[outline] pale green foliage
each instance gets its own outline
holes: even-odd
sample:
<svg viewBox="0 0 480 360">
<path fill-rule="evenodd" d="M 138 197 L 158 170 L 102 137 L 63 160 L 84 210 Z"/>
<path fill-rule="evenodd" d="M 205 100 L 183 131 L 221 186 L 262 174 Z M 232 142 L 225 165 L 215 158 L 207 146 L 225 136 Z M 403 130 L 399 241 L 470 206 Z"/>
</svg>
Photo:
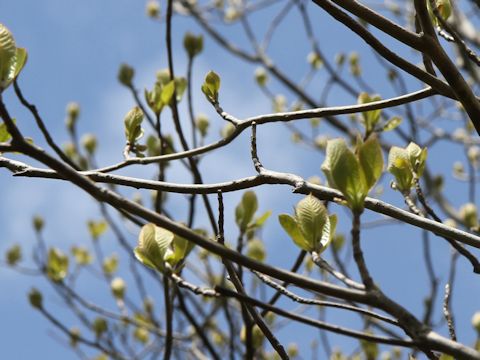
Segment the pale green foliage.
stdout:
<svg viewBox="0 0 480 360">
<path fill-rule="evenodd" d="M 243 195 L 241 200 L 235 209 L 235 217 L 236 223 L 242 233 L 246 233 L 248 231 L 252 231 L 259 227 L 261 227 L 269 217 L 271 215 L 271 211 L 266 212 L 258 218 L 254 218 L 255 214 L 258 209 L 258 201 L 256 195 L 253 191 L 246 191 Z"/>
<path fill-rule="evenodd" d="M 374 110 L 362 112 L 362 117 L 363 123 L 366 129 L 366 133 L 367 135 L 373 132 L 376 126 L 380 119 L 381 114 L 381 110 Z M 370 96 L 367 92 L 361 92 L 358 98 L 358 104 L 365 104 L 381 100 L 381 97 L 378 95 L 374 95 Z"/>
<path fill-rule="evenodd" d="M 102 267 L 104 273 L 109 276 L 113 274 L 118 270 L 119 262 L 118 255 L 116 254 L 112 254 L 111 256 L 104 258 L 103 262 Z"/>
<path fill-rule="evenodd" d="M 27 60 L 27 53 L 25 49 L 16 47 L 15 41 L 13 36 L 9 30 L 4 25 L 0 23 L 0 93 L 8 87 L 13 82 L 25 65 Z"/>
<path fill-rule="evenodd" d="M 366 360 L 375 360 L 378 358 L 379 352 L 378 344 L 376 343 L 364 340 L 361 340 L 360 343 Z M 370 334 L 372 333 L 368 332 L 366 332 Z"/>
<path fill-rule="evenodd" d="M 306 251 L 321 253 L 327 248 L 333 237 L 337 221 L 336 215 L 329 216 L 325 207 L 322 202 L 310 194 L 299 202 L 295 208 L 295 214 L 293 217 L 287 214 L 283 214 L 279 215 L 279 221 L 283 228 L 298 247 Z"/>
<path fill-rule="evenodd" d="M 214 103 L 218 103 L 218 98 L 221 81 L 219 75 L 212 71 L 209 71 L 206 76 L 203 84 L 201 88 L 202 91 L 210 102 Z"/>
<path fill-rule="evenodd" d="M 132 109 L 126 114 L 124 119 L 125 131 L 125 135 L 128 143 L 133 144 L 142 137 L 144 132 L 141 127 L 144 117 L 144 112 L 137 106 Z"/>
<path fill-rule="evenodd" d="M 87 226 L 90 234 L 93 240 L 98 240 L 100 236 L 104 234 L 107 230 L 108 226 L 107 222 L 103 220 L 97 221 L 96 221 L 91 220 L 87 222 Z"/>
<path fill-rule="evenodd" d="M 452 12 L 452 7 L 451 0 L 434 0 L 434 2 L 440 15 L 443 20 L 447 20 L 450 16 Z M 426 1 L 427 5 L 427 8 L 429 12 L 431 19 L 432 23 L 437 26 L 441 26 L 440 22 L 437 18 L 433 11 L 432 7 L 429 0 Z"/>
<path fill-rule="evenodd" d="M 71 252 L 74 258 L 76 263 L 81 266 L 84 266 L 92 263 L 93 259 L 93 258 L 89 251 L 84 247 L 78 246 L 74 246 L 71 248 Z"/>
<path fill-rule="evenodd" d="M 325 160 L 322 165 L 322 169 L 327 178 L 329 185 L 337 189 L 342 193 L 350 208 L 355 211 L 363 211 L 365 197 L 378 180 L 383 170 L 383 157 L 378 140 L 375 136 L 370 136 L 364 143 L 360 140 L 358 141 L 356 154 L 349 149 L 346 144 L 344 139 L 335 139 L 328 141 Z"/>
<path fill-rule="evenodd" d="M 427 155 L 427 148 L 422 149 L 414 143 L 410 143 L 406 148 L 402 148 L 394 146 L 389 151 L 388 170 L 395 178 L 396 187 L 402 192 L 409 192 L 414 183 L 414 177 L 418 178 L 422 176 L 425 166 Z"/>
<path fill-rule="evenodd" d="M 7 127 L 5 123 L 0 123 L 0 142 L 7 142 L 11 137 L 10 133 L 8 131 Z"/>
<path fill-rule="evenodd" d="M 262 262 L 265 260 L 266 256 L 266 250 L 263 241 L 257 238 L 248 241 L 247 244 L 247 253 L 246 251 L 247 256 L 256 260 Z"/>
<path fill-rule="evenodd" d="M 46 272 L 48 277 L 52 280 L 56 282 L 62 281 L 67 275 L 68 271 L 69 264 L 69 260 L 66 254 L 65 254 L 60 250 L 56 248 L 51 248 L 48 253 L 46 265 Z"/>
<path fill-rule="evenodd" d="M 159 227 L 150 223 L 143 226 L 139 234 L 138 245 L 134 250 L 135 255 L 140 262 L 153 269 L 163 272 L 166 270 L 166 263 L 173 267 L 180 265 L 181 261 L 188 255 L 193 248 L 194 244 L 179 236 L 175 235 L 171 232 L 165 229 Z"/>
</svg>

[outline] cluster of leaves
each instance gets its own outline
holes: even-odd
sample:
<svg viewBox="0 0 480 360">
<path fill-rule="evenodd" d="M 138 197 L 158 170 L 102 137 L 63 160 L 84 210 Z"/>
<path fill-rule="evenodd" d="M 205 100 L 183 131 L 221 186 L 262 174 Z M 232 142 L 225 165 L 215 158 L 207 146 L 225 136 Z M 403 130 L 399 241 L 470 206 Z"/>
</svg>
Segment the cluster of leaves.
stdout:
<svg viewBox="0 0 480 360">
<path fill-rule="evenodd" d="M 135 255 L 140 262 L 149 267 L 155 270 L 162 272 L 169 270 L 178 271 L 181 269 L 183 260 L 185 259 L 193 248 L 194 244 L 183 238 L 167 230 L 157 226 L 154 224 L 150 223 L 143 226 L 140 232 L 138 240 L 138 245 L 134 250 Z"/>
<path fill-rule="evenodd" d="M 366 196 L 378 180 L 383 170 L 383 155 L 380 145 L 376 136 L 372 135 L 364 142 L 358 137 L 355 152 L 349 149 L 344 139 L 333 139 L 327 142 L 326 156 L 321 168 L 327 178 L 329 185 L 339 190 L 343 195 L 349 207 L 355 212 L 362 212 Z"/>
<path fill-rule="evenodd" d="M 402 148 L 394 146 L 390 149 L 388 163 L 388 170 L 395 178 L 395 187 L 403 193 L 409 193 L 416 180 L 422 176 L 425 166 L 427 155 L 427 148 L 422 149 L 416 144 L 412 142 L 405 148 Z"/>
<path fill-rule="evenodd" d="M 328 215 L 327 210 L 321 201 L 310 194 L 299 202 L 296 206 L 294 216 L 283 214 L 279 215 L 279 222 L 287 233 L 298 247 L 306 251 L 311 252 L 321 253 L 327 248 L 334 236 L 337 220 L 336 215 Z"/>
</svg>

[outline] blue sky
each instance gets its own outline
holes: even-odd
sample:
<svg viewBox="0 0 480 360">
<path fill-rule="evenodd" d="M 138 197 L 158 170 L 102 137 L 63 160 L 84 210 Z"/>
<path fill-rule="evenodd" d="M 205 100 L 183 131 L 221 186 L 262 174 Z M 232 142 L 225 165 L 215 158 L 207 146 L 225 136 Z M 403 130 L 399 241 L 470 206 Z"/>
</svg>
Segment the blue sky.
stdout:
<svg viewBox="0 0 480 360">
<path fill-rule="evenodd" d="M 98 161 L 103 165 L 119 161 L 124 144 L 123 116 L 134 104 L 127 91 L 117 83 L 116 76 L 119 64 L 125 61 L 135 67 L 137 88 L 150 87 L 154 81 L 155 71 L 166 66 L 164 27 L 146 18 L 143 1 L 112 0 L 60 1 L 2 0 L 0 4 L 0 20 L 14 33 L 18 46 L 28 48 L 29 61 L 19 81 L 26 97 L 37 105 L 48 126 L 60 144 L 68 140 L 64 125 L 65 107 L 69 101 L 78 101 L 82 107 L 78 133 L 95 132 L 100 138 Z M 34 214 L 43 214 L 46 221 L 45 237 L 47 242 L 67 250 L 74 244 L 89 243 L 86 220 L 100 218 L 98 206 L 85 194 L 68 184 L 46 180 L 13 178 L 7 171 L 0 171 L 0 254 L 15 242 L 23 245 L 27 259 L 35 239 L 30 220 Z M 52 327 L 27 304 L 26 295 L 32 284 L 44 290 L 47 305 L 74 326 L 73 319 L 43 280 L 17 274 L 8 269 L 0 268 L 0 317 L 0 346 L 3 358 L 30 359 L 38 357 L 39 352 L 46 359 L 63 359 L 74 358 L 73 354 L 52 337 Z M 373 270 L 373 275 L 387 293 L 417 314 L 421 313 L 422 301 L 428 290 L 421 249 L 421 233 L 416 229 L 401 224 L 364 231 L 364 246 L 367 260 Z M 212 68 L 222 76 L 221 102 L 224 109 L 239 117 L 269 112 L 272 107 L 253 83 L 254 66 L 239 62 L 219 48 L 211 39 L 205 38 L 205 52 L 196 60 L 194 85 L 196 112 L 208 113 L 213 124 L 209 140 L 216 140 L 223 122 L 214 115 L 199 89 L 204 74 Z M 290 133 L 278 125 L 268 125 L 258 128 L 259 150 L 264 165 L 274 170 L 294 172 L 306 177 L 320 174 L 321 155 L 290 144 Z M 299 198 L 286 187 L 268 187 L 257 190 L 262 210 L 272 209 L 274 214 L 263 234 L 271 263 L 287 267 L 294 261 L 296 251 L 277 224 L 276 215 L 290 211 Z M 317 9 L 310 6 L 322 47 L 331 60 L 338 51 L 354 49 L 362 54 L 364 71 L 372 80 L 371 86 L 384 97 L 392 95 L 370 53 L 358 39 L 331 21 Z M 249 157 L 249 134 L 244 134 L 229 147 L 206 157 L 201 164 L 207 182 L 224 181 L 254 174 Z M 271 47 L 271 53 L 278 65 L 296 80 L 304 75 L 309 45 L 295 39 L 301 35 L 296 18 L 291 17 L 281 28 Z M 456 297 L 453 302 L 460 340 L 470 344 L 475 340 L 470 324 L 471 315 L 477 310 L 480 288 L 465 261 L 459 259 L 458 276 L 455 292 L 462 296 Z M 24 132 L 43 146 L 42 139 L 31 118 L 19 105 L 11 89 L 5 95 L 6 103 Z M 187 19 L 176 17 L 174 33 L 177 75 L 185 72 L 186 58 L 181 43 L 185 31 L 201 32 L 197 26 Z M 435 266 L 441 275 L 441 287 L 445 284 L 449 261 L 449 250 L 443 240 L 432 236 Z M 432 169 L 459 157 L 462 151 L 461 147 L 449 152 L 440 147 L 430 152 L 429 163 Z M 292 335 L 287 328 L 279 334 L 283 341 L 298 341 L 304 350 L 317 334 L 306 327 Z M 241 194 L 225 196 L 227 216 L 227 237 L 235 238 L 233 212 Z M 108 304 L 108 288 L 101 284 L 104 294 L 88 284 L 83 284 L 86 295 L 93 301 Z M 457 206 L 464 202 L 466 191 L 449 179 L 445 184 L 457 200 Z M 189 182 L 190 178 L 177 165 L 169 176 L 172 181 Z M 104 240 L 105 251 L 120 253 L 121 258 L 126 258 L 108 233 Z M 403 207 L 401 196 L 388 190 L 388 175 L 384 184 L 387 189 L 383 198 Z M 331 104 L 348 104 L 356 100 L 339 92 L 329 98 Z M 341 217 L 341 230 L 348 231 L 349 218 L 343 209 L 332 207 Z M 152 171 L 136 167 L 123 172 L 137 176 L 151 176 Z M 350 318 L 337 313 L 326 319 L 352 325 Z M 342 346 L 354 343 L 341 337 L 332 337 L 332 343 Z M 287 91 L 273 82 L 273 88 L 288 95 Z M 266 26 L 259 20 L 255 25 L 259 32 Z M 377 215 L 366 213 L 366 219 L 379 219 Z M 130 241 L 135 242 L 135 233 L 127 232 Z M 451 168 L 442 167 L 440 171 L 448 175 Z M 409 82 L 412 91 L 418 89 L 418 84 Z M 239 32 L 234 28 L 226 27 L 225 31 Z M 325 79 L 321 74 L 316 81 L 320 83 Z M 242 38 L 237 34 L 235 38 L 243 44 Z M 437 320 L 441 311 L 437 305 Z M 400 146 L 406 145 L 392 138 Z"/>
</svg>

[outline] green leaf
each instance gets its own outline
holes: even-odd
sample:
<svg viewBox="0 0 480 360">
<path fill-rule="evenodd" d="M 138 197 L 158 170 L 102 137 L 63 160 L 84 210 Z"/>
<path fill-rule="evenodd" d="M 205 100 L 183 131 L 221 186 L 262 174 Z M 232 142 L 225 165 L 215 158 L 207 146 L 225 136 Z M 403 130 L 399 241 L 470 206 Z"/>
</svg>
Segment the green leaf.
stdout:
<svg viewBox="0 0 480 360">
<path fill-rule="evenodd" d="M 362 210 L 364 201 L 369 189 L 368 189 L 364 173 L 361 169 L 359 161 L 350 149 L 346 145 L 344 139 L 334 139 L 327 142 L 326 158 L 322 166 L 322 168 L 331 186 L 335 187 L 342 192 L 348 204 L 352 210 Z"/>
<path fill-rule="evenodd" d="M 322 237 L 318 245 L 317 246 L 316 252 L 319 254 L 326 250 L 329 245 L 332 241 L 335 235 L 336 226 L 338 220 L 336 214 L 331 214 L 333 215 L 328 216 L 322 232 Z"/>
<path fill-rule="evenodd" d="M 173 266 L 177 264 L 188 256 L 188 255 L 193 248 L 195 244 L 189 241 L 182 237 L 175 235 L 173 241 L 173 252 L 168 253 L 164 259 L 164 260 L 169 262 Z"/>
<path fill-rule="evenodd" d="M 399 116 L 394 116 L 386 122 L 383 126 L 382 130 L 386 132 L 386 131 L 390 131 L 393 130 L 399 126 L 402 122 L 402 118 L 398 117 Z"/>
<path fill-rule="evenodd" d="M 329 140 L 327 143 L 325 160 L 321 166 L 322 170 L 326 176 L 328 182 L 331 187 L 338 188 L 332 176 L 332 168 L 334 164 L 338 163 L 340 157 L 343 152 L 347 150 L 347 147 L 344 139 L 337 139 Z"/>
<path fill-rule="evenodd" d="M 88 221 L 87 225 L 91 236 L 94 240 L 98 240 L 98 239 L 101 235 L 105 233 L 108 228 L 108 226 L 107 222 L 102 220 L 103 221 Z"/>
<path fill-rule="evenodd" d="M 327 210 L 320 200 L 310 194 L 297 204 L 295 211 L 296 220 L 303 237 L 308 244 L 310 248 L 316 249 L 318 244 L 319 244 L 322 236 L 324 226 L 327 221 Z"/>
<path fill-rule="evenodd" d="M 68 257 L 61 251 L 56 248 L 51 248 L 48 253 L 46 267 L 47 276 L 53 281 L 58 282 L 62 280 L 67 276 L 69 261 Z"/>
<path fill-rule="evenodd" d="M 91 263 L 92 263 L 93 259 L 92 255 L 90 253 L 87 248 L 74 246 L 71 248 L 71 252 L 74 257 L 77 264 L 80 265 L 87 265 Z"/>
<path fill-rule="evenodd" d="M 280 223 L 283 228 L 298 247 L 306 251 L 313 251 L 314 249 L 305 239 L 302 234 L 296 220 L 288 214 L 281 214 L 278 218 Z"/>
<path fill-rule="evenodd" d="M 177 77 L 179 78 L 175 78 L 175 85 L 176 101 L 179 102 L 180 102 L 187 87 L 187 80 L 183 77 Z"/>
<path fill-rule="evenodd" d="M 215 72 L 211 71 L 206 75 L 205 80 L 202 86 L 202 91 L 206 96 L 209 101 L 214 103 L 218 102 L 218 92 L 220 88 L 220 82 L 221 84 L 220 78 Z"/>
<path fill-rule="evenodd" d="M 360 340 L 360 343 L 363 351 L 365 355 L 365 359 L 368 360 L 375 360 L 378 358 L 379 352 L 378 344 L 365 340 Z"/>
<path fill-rule="evenodd" d="M 361 168 L 365 176 L 366 184 L 368 189 L 371 189 L 375 184 L 377 182 L 383 171 L 383 156 L 381 148 L 377 138 L 374 134 L 368 138 L 368 140 L 360 146 L 358 155 Z"/>
<path fill-rule="evenodd" d="M 409 158 L 412 169 L 419 177 L 422 176 L 426 161 L 427 155 L 427 148 L 422 149 L 415 143 L 411 142 L 406 148 L 407 153 Z"/>
<path fill-rule="evenodd" d="M 139 107 L 135 107 L 127 113 L 124 119 L 125 133 L 128 143 L 133 144 L 139 139 L 143 136 L 143 129 L 141 128 L 141 124 L 144 118 L 144 113 Z"/>
<path fill-rule="evenodd" d="M 394 146 L 389 150 L 388 165 L 388 171 L 393 175 L 394 175 L 397 188 L 402 192 L 409 192 L 413 184 L 413 176 L 409 158 L 406 149 Z"/>
<path fill-rule="evenodd" d="M 165 104 L 162 102 L 161 97 L 162 88 L 157 84 L 155 84 L 154 88 L 150 91 L 146 90 L 144 91 L 145 99 L 148 105 L 153 112 L 158 116 L 161 112 Z"/>
<path fill-rule="evenodd" d="M 164 270 L 164 260 L 171 244 L 174 238 L 174 234 L 168 230 L 158 227 L 151 223 L 150 223 L 143 226 L 140 232 L 138 240 L 138 245 L 134 250 L 137 259 L 145 265 L 157 270 L 162 271 Z"/>
<path fill-rule="evenodd" d="M 163 104 L 167 105 L 170 104 L 173 95 L 175 91 L 175 82 L 176 81 L 172 80 L 169 82 L 162 88 L 160 97 Z"/>
<path fill-rule="evenodd" d="M 14 38 L 11 32 L 2 24 L 0 24 L 0 91 L 6 88 L 11 81 L 12 69 L 16 68 L 15 67 L 15 59 L 17 50 Z"/>
<path fill-rule="evenodd" d="M 6 142 L 11 139 L 11 135 L 8 131 L 7 127 L 5 123 L 1 123 L 0 126 L 0 142 Z M 16 121 L 14 118 L 13 120 L 14 124 Z"/>
<path fill-rule="evenodd" d="M 246 191 L 243 195 L 240 204 L 236 208 L 235 212 L 236 218 L 236 222 L 239 227 L 241 231 L 245 231 L 250 223 L 253 219 L 254 215 L 258 208 L 258 201 L 256 196 L 253 191 Z"/>
<path fill-rule="evenodd" d="M 12 76 L 12 81 L 17 77 L 22 70 L 26 63 L 28 58 L 28 56 L 27 52 L 25 48 L 16 48 L 15 64 Z"/>
<path fill-rule="evenodd" d="M 362 116 L 366 129 L 367 134 L 370 134 L 374 129 L 376 125 L 380 119 L 381 113 L 381 109 L 377 110 L 362 112 Z M 359 95 L 358 100 L 358 104 L 364 104 L 382 100 L 381 97 L 377 95 L 370 96 L 370 95 L 364 92 Z"/>
<path fill-rule="evenodd" d="M 119 260 L 117 255 L 116 254 L 112 254 L 111 256 L 105 258 L 102 265 L 102 268 L 105 274 L 110 275 L 114 273 L 118 270 Z"/>
<path fill-rule="evenodd" d="M 247 250 L 246 252 L 247 256 L 261 262 L 265 261 L 266 255 L 265 247 L 263 243 L 260 239 L 255 238 L 247 242 Z"/>
<path fill-rule="evenodd" d="M 264 213 L 264 214 L 259 217 L 255 219 L 254 223 L 255 227 L 260 227 L 264 225 L 264 224 L 268 219 L 271 216 L 272 212 L 273 211 L 269 210 Z"/>
</svg>

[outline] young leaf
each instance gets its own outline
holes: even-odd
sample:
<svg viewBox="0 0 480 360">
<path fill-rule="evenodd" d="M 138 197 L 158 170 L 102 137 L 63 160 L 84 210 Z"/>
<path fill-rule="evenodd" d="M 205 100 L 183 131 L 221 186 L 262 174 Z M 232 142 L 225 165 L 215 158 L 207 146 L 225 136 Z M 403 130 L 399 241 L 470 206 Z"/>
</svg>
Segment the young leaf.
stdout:
<svg viewBox="0 0 480 360">
<path fill-rule="evenodd" d="M 280 223 L 283 228 L 294 242 L 297 246 L 306 251 L 312 251 L 314 250 L 313 246 L 306 241 L 301 232 L 296 220 L 288 214 L 281 214 L 278 218 Z"/>
<path fill-rule="evenodd" d="M 17 50 L 14 38 L 11 32 L 2 24 L 0 24 L 0 91 L 7 87 L 11 79 L 11 70 L 15 65 L 14 63 L 16 55 Z"/>
<path fill-rule="evenodd" d="M 63 280 L 67 276 L 69 261 L 68 257 L 60 250 L 56 248 L 51 248 L 48 253 L 46 268 L 47 276 L 53 281 L 58 282 Z"/>
<path fill-rule="evenodd" d="M 176 101 L 179 102 L 180 102 L 185 91 L 187 87 L 187 80 L 183 77 L 177 77 L 179 78 L 175 78 L 175 85 Z"/>
<path fill-rule="evenodd" d="M 173 241 L 173 252 L 166 254 L 164 260 L 169 262 L 173 266 L 177 264 L 185 258 L 190 252 L 193 249 L 194 245 L 193 243 L 187 240 L 182 237 L 175 235 Z"/>
<path fill-rule="evenodd" d="M 218 93 L 220 86 L 220 78 L 215 72 L 211 71 L 206 75 L 205 80 L 202 86 L 202 92 L 206 95 L 207 99 L 211 102 L 217 103 L 218 101 Z"/>
<path fill-rule="evenodd" d="M 97 221 L 99 222 L 92 221 L 88 221 L 87 225 L 91 236 L 94 240 L 98 240 L 99 237 L 108 229 L 108 225 L 107 222 L 103 221 Z"/>
<path fill-rule="evenodd" d="M 327 211 L 322 202 L 312 195 L 310 194 L 300 201 L 295 208 L 295 213 L 296 221 L 303 236 L 306 241 L 312 248 L 316 248 L 321 239 L 324 226 L 327 220 Z"/>
<path fill-rule="evenodd" d="M 395 178 L 395 182 L 398 189 L 402 192 L 409 192 L 413 184 L 413 176 L 407 151 L 404 149 L 399 147 L 393 146 L 390 150 L 388 160 L 388 170 Z"/>
<path fill-rule="evenodd" d="M 157 270 L 162 271 L 164 270 L 164 259 L 174 238 L 174 234 L 169 231 L 150 223 L 143 226 L 140 232 L 138 240 L 138 245 L 134 250 L 137 259 L 145 265 Z"/>
<path fill-rule="evenodd" d="M 411 167 L 414 173 L 416 173 L 418 177 L 422 176 L 427 156 L 427 148 L 421 149 L 416 143 L 410 142 L 406 149 L 409 159 Z"/>
<path fill-rule="evenodd" d="M 399 116 L 394 116 L 386 122 L 383 126 L 382 130 L 386 132 L 387 131 L 391 131 L 398 127 L 402 122 L 402 118 L 398 117 Z"/>
<path fill-rule="evenodd" d="M 133 144 L 140 138 L 143 136 L 143 129 L 141 128 L 141 124 L 144 118 L 144 113 L 139 107 L 135 107 L 127 113 L 124 120 L 125 129 L 125 133 L 128 143 Z"/>
<path fill-rule="evenodd" d="M 365 175 L 361 169 L 360 164 L 357 158 L 350 149 L 348 149 L 344 139 L 336 139 L 328 141 L 325 160 L 322 165 L 322 169 L 326 176 L 330 185 L 341 191 L 351 209 L 358 210 L 363 209 L 363 203 L 367 194 L 369 189 L 365 179 Z"/>
<path fill-rule="evenodd" d="M 110 256 L 105 258 L 102 265 L 102 268 L 105 274 L 110 275 L 114 274 L 118 269 L 119 263 L 118 255 L 114 253 Z"/>
<path fill-rule="evenodd" d="M 170 104 L 172 97 L 175 91 L 175 81 L 173 80 L 168 83 L 162 88 L 160 97 L 163 104 L 166 105 Z"/>
<path fill-rule="evenodd" d="M 236 208 L 235 212 L 236 216 L 236 222 L 239 227 L 241 231 L 245 231 L 250 222 L 253 220 L 253 217 L 258 208 L 258 201 L 256 196 L 253 191 L 248 191 L 243 194 L 240 204 Z"/>
<path fill-rule="evenodd" d="M 319 243 L 316 248 L 316 252 L 319 254 L 323 252 L 329 245 L 332 241 L 334 237 L 337 223 L 337 217 L 335 214 L 331 214 L 333 215 L 328 216 L 324 226 L 321 239 Z"/>
<path fill-rule="evenodd" d="M 7 127 L 5 123 L 0 123 L 0 142 L 6 142 L 11 139 L 11 136 L 7 129 Z"/>
<path fill-rule="evenodd" d="M 264 213 L 264 214 L 259 217 L 255 219 L 254 223 L 255 227 L 259 227 L 263 226 L 263 225 L 268 219 L 271 216 L 272 212 L 273 211 L 269 210 Z"/>
<path fill-rule="evenodd" d="M 375 135 L 369 137 L 367 141 L 360 146 L 358 155 L 361 168 L 365 176 L 366 184 L 368 189 L 371 189 L 375 184 L 377 182 L 383 171 L 383 156 L 381 148 L 377 138 Z"/>
<path fill-rule="evenodd" d="M 375 125 L 379 122 L 381 114 L 381 109 L 377 110 L 373 110 L 364 112 L 362 114 L 363 121 L 366 129 L 366 133 L 369 134 L 375 129 Z M 358 104 L 364 104 L 381 100 L 381 97 L 377 95 L 371 96 L 364 92 L 359 95 L 358 100 Z"/>
</svg>

